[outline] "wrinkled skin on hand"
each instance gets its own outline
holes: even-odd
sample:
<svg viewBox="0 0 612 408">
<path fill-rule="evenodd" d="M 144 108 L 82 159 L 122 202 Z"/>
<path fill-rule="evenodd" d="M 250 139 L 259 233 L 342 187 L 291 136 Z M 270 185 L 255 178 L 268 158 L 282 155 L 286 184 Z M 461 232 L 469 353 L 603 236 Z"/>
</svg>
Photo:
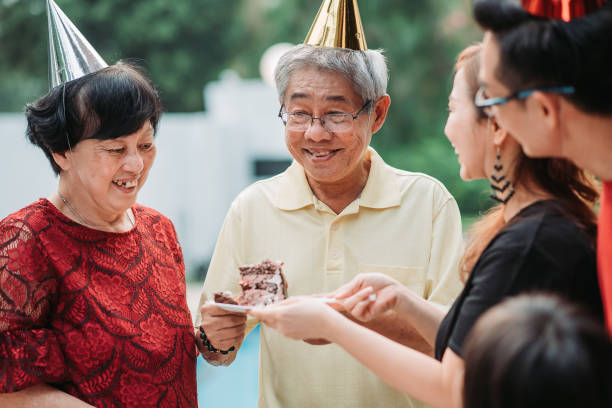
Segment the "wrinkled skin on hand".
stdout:
<svg viewBox="0 0 612 408">
<path fill-rule="evenodd" d="M 226 311 L 208 302 L 201 307 L 201 326 L 204 330 L 211 344 L 216 348 L 222 350 L 226 350 L 233 346 L 239 345 L 245 335 L 246 321 L 246 314 Z"/>
</svg>

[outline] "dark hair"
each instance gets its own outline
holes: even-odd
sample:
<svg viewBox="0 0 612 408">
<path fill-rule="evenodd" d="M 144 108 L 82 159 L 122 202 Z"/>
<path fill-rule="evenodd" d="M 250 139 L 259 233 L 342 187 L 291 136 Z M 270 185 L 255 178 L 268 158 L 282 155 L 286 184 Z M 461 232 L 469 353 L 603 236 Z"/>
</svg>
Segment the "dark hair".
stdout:
<svg viewBox="0 0 612 408">
<path fill-rule="evenodd" d="M 598 323 L 580 308 L 555 296 L 540 294 L 532 294 L 510 298 L 486 312 L 478 321 L 467 337 L 464 350 L 465 369 L 463 398 L 464 408 L 476 408 L 607 407 L 612 407 L 612 344 L 602 324 Z"/>
<path fill-rule="evenodd" d="M 594 248 L 597 234 L 597 216 L 593 209 L 599 198 L 598 186 L 592 176 L 566 159 L 554 158 L 529 158 L 521 151 L 515 163 L 515 169 L 510 178 L 514 184 L 524 183 L 529 179 L 533 180 L 536 184 L 559 200 L 561 204 L 560 210 L 565 214 L 588 235 Z M 489 210 L 485 216 L 474 224 L 468 233 L 469 239 L 464 253 L 460 262 L 460 278 L 465 282 L 475 264 L 492 239 L 507 225 L 503 215 L 503 205 L 497 205 Z M 479 58 L 482 47 L 482 42 L 469 46 L 460 53 L 455 68 L 456 72 L 463 68 L 469 92 L 468 97 L 473 100 L 478 88 L 478 73 L 480 65 Z M 475 120 L 483 120 L 486 116 L 482 110 L 476 110 Z"/>
<path fill-rule="evenodd" d="M 158 94 L 150 80 L 134 65 L 120 62 L 114 65 L 55 87 L 34 103 L 26 105 L 27 129 L 26 134 L 31 143 L 41 148 L 50 162 L 55 173 L 59 174 L 61 170 L 53 158 L 51 154 L 65 152 L 82 140 L 89 139 L 103 140 L 116 138 L 134 133 L 148 120 L 155 130 L 162 110 Z"/>
<path fill-rule="evenodd" d="M 513 92 L 536 87 L 573 85 L 575 93 L 563 96 L 580 109 L 588 113 L 605 115 L 612 114 L 612 76 L 611 72 L 612 62 L 612 0 L 599 10 L 584 17 L 567 22 L 557 19 L 548 19 L 534 16 L 526 12 L 516 0 L 474 0 L 474 16 L 479 25 L 484 29 L 492 32 L 499 46 L 500 57 L 495 76 Z"/>
</svg>

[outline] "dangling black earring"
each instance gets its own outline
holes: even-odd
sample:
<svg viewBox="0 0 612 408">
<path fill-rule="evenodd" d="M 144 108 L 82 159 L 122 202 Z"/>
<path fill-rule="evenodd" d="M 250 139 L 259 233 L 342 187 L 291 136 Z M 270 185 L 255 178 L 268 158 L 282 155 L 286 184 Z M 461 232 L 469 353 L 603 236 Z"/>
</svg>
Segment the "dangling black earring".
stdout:
<svg viewBox="0 0 612 408">
<path fill-rule="evenodd" d="M 490 183 L 493 193 L 489 196 L 494 200 L 502 204 L 506 204 L 514 194 L 515 191 L 514 188 L 503 172 L 503 166 L 501 162 L 501 156 L 499 147 L 497 147 L 496 157 L 496 161 L 494 165 L 494 170 L 490 177 L 491 180 Z M 509 188 L 509 191 L 505 197 L 506 198 L 502 198 L 498 197 L 498 191 L 502 196 Z"/>
</svg>

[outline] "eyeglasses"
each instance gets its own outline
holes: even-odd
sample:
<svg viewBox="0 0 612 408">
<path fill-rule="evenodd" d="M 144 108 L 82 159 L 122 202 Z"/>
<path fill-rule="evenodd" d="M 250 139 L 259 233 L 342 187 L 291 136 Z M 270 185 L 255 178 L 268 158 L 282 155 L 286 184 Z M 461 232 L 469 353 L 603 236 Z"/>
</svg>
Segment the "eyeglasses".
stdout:
<svg viewBox="0 0 612 408">
<path fill-rule="evenodd" d="M 338 132 L 345 132 L 351 130 L 353 125 L 353 121 L 359 117 L 361 113 L 365 111 L 371 104 L 373 100 L 368 100 L 356 114 L 346 113 L 333 113 L 321 115 L 320 117 L 314 117 L 310 114 L 298 112 L 291 112 L 283 111 L 284 105 L 281 106 L 278 117 L 280 117 L 287 130 L 293 131 L 304 132 L 308 130 L 313 124 L 314 120 L 319 120 L 326 131 L 331 133 Z"/>
<path fill-rule="evenodd" d="M 474 103 L 477 107 L 484 108 L 488 108 L 497 105 L 503 105 L 514 99 L 524 99 L 528 97 L 533 93 L 537 91 L 550 93 L 567 94 L 573 94 L 576 89 L 572 86 L 558 86 L 554 87 L 549 87 L 535 88 L 516 92 L 506 97 L 499 97 L 487 98 L 485 92 L 486 92 L 485 87 L 480 87 L 476 94 Z"/>
</svg>

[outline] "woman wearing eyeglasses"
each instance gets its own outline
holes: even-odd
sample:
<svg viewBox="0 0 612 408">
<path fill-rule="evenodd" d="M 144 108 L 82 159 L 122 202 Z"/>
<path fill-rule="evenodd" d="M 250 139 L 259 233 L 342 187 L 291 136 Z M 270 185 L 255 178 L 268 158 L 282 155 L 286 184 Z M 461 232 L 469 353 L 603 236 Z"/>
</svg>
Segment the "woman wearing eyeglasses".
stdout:
<svg viewBox="0 0 612 408">
<path fill-rule="evenodd" d="M 323 338 L 338 344 L 394 387 L 431 405 L 441 407 L 458 406 L 461 396 L 464 363 L 462 357 L 464 339 L 480 315 L 506 297 L 530 290 L 544 290 L 559 293 L 587 308 L 602 321 L 602 308 L 598 290 L 595 261 L 596 216 L 592 208 L 599 195 L 592 180 L 569 161 L 554 159 L 530 159 L 525 156 L 519 144 L 473 103 L 478 87 L 477 82 L 481 44 L 468 48 L 459 56 L 453 89 L 449 99 L 449 115 L 445 133 L 455 148 L 461 167 L 461 177 L 466 180 L 489 177 L 493 191 L 492 197 L 500 203 L 473 227 L 467 249 L 462 259 L 460 273 L 467 281 L 464 289 L 448 313 L 417 297 L 399 282 L 383 274 L 362 274 L 330 295 L 339 300 L 333 308 L 350 313 L 356 319 L 367 321 L 383 314 L 400 316 L 419 332 L 435 349 L 435 359 L 393 342 L 351 321 L 316 299 L 306 298 L 291 299 L 282 304 L 252 311 L 252 315 L 289 337 L 296 339 Z"/>
</svg>

